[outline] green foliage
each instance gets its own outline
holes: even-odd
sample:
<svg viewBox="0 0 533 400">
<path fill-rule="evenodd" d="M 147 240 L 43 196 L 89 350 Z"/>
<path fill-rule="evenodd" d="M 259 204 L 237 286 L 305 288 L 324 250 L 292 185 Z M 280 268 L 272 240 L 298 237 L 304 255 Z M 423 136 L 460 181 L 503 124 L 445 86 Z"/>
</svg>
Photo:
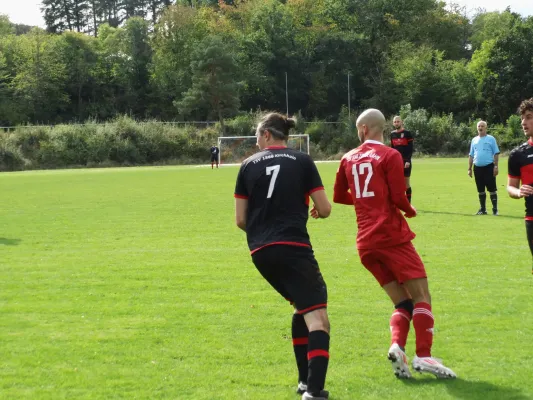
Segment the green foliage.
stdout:
<svg viewBox="0 0 533 400">
<path fill-rule="evenodd" d="M 532 49 L 533 21 L 511 12 L 481 12 L 470 22 L 464 8 L 433 0 L 240 0 L 236 1 L 104 0 L 44 0 L 43 5 L 48 31 L 61 34 L 51 35 L 37 28 L 28 32 L 15 26 L 4 16 L 0 16 L 0 125 L 77 122 L 92 119 L 104 122 L 125 114 L 134 118 L 173 121 L 216 118 L 223 131 L 226 119 L 252 109 L 286 110 L 286 88 L 290 114 L 298 109 L 307 120 L 321 119 L 334 122 L 350 97 L 352 108 L 376 107 L 388 114 L 397 113 L 400 106 L 407 103 L 436 115 L 453 114 L 456 123 L 465 122 L 473 115 L 481 114 L 491 123 L 504 123 L 533 89 Z"/>
</svg>

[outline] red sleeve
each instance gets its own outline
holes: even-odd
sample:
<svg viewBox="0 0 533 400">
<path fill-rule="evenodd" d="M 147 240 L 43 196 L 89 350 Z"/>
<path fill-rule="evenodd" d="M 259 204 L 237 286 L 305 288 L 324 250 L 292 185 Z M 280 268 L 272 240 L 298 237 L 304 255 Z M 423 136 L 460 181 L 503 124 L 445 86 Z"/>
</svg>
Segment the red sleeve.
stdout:
<svg viewBox="0 0 533 400">
<path fill-rule="evenodd" d="M 389 190 L 393 203 L 402 211 L 408 214 L 414 214 L 415 212 L 407 199 L 405 183 L 403 171 L 404 171 L 404 166 L 401 154 L 398 152 L 389 152 L 390 156 L 386 159 L 386 177 Z"/>
<path fill-rule="evenodd" d="M 342 159 L 339 168 L 337 172 L 334 186 L 333 201 L 335 203 L 349 205 L 353 205 L 353 199 L 349 190 L 349 185 L 346 176 L 344 165 L 345 159 Z"/>
</svg>

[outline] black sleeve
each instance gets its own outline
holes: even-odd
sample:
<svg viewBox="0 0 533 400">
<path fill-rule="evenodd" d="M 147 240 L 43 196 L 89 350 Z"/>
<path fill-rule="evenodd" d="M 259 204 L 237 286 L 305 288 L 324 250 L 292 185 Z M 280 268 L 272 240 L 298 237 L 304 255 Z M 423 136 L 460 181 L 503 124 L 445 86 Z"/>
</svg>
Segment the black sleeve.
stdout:
<svg viewBox="0 0 533 400">
<path fill-rule="evenodd" d="M 317 169 L 316 165 L 313 160 L 309 157 L 306 161 L 307 161 L 306 170 L 307 177 L 306 182 L 307 182 L 305 190 L 306 188 L 307 193 L 311 193 L 317 190 L 324 189 L 324 187 L 319 173 Z"/>
<path fill-rule="evenodd" d="M 247 199 L 249 196 L 248 191 L 246 186 L 245 175 L 245 164 L 242 164 L 237 177 L 236 185 L 234 195 L 234 197 L 239 198 Z"/>
<path fill-rule="evenodd" d="M 515 150 L 510 153 L 508 160 L 508 174 L 510 177 L 517 178 L 521 178 L 521 174 L 520 170 L 521 166 L 520 159 L 520 153 Z"/>
<path fill-rule="evenodd" d="M 405 137 L 407 140 L 407 146 L 405 150 L 405 154 L 404 155 L 405 161 L 411 162 L 412 155 L 414 150 L 414 140 L 413 136 L 410 131 L 405 131 Z"/>
</svg>

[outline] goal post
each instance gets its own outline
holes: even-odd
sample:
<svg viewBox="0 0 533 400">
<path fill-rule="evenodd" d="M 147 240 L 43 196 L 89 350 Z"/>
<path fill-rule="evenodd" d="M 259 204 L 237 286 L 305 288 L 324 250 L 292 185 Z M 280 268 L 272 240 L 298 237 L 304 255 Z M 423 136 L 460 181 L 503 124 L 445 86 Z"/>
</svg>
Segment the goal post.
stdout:
<svg viewBox="0 0 533 400">
<path fill-rule="evenodd" d="M 238 164 L 259 151 L 256 145 L 257 140 L 257 136 L 225 136 L 219 137 L 217 141 L 219 150 L 219 164 Z M 310 153 L 310 143 L 308 134 L 299 134 L 295 135 L 289 135 L 287 146 L 292 149 L 308 154 Z"/>
</svg>

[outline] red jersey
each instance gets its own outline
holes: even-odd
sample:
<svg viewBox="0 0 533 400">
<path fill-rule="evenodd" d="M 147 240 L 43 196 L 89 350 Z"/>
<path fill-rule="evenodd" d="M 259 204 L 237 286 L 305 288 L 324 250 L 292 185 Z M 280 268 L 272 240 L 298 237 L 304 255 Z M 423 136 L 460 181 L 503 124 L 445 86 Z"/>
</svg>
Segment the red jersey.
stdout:
<svg viewBox="0 0 533 400">
<path fill-rule="evenodd" d="M 360 146 L 344 155 L 337 173 L 334 189 L 334 202 L 344 204 L 355 205 L 358 229 L 357 238 L 357 249 L 371 249 L 389 247 L 411 241 L 415 236 L 401 212 L 414 215 L 414 210 L 409 203 L 405 193 L 406 189 L 404 178 L 404 164 L 400 153 L 378 141 L 367 140 Z"/>
</svg>

